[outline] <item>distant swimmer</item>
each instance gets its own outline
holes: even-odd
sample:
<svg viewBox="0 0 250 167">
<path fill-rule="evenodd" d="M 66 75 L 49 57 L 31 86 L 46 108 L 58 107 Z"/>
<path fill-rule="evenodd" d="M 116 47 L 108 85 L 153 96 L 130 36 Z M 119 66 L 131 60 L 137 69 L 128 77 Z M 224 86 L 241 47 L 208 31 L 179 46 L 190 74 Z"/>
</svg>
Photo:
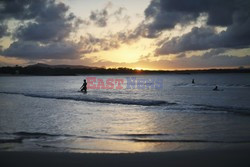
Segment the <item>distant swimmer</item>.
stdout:
<svg viewBox="0 0 250 167">
<path fill-rule="evenodd" d="M 84 78 L 84 82 L 80 89 L 81 89 L 82 92 L 87 93 L 87 83 L 85 79 Z"/>
<path fill-rule="evenodd" d="M 195 84 L 195 82 L 193 78 L 192 80 L 192 84 Z"/>
<path fill-rule="evenodd" d="M 213 90 L 214 91 L 218 91 L 218 87 L 217 84 Z"/>
</svg>

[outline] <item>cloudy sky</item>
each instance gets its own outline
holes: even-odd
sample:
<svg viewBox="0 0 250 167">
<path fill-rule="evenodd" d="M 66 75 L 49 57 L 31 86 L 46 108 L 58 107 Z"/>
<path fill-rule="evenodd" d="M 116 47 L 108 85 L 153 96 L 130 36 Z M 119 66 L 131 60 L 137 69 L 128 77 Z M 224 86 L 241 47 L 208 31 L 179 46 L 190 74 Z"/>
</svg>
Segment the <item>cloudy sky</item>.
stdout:
<svg viewBox="0 0 250 167">
<path fill-rule="evenodd" d="M 250 0 L 93 0 L 89 1 L 85 0 L 0 0 L 0 66 L 13 65 L 25 65 L 37 63 L 58 64 L 66 64 L 105 67 L 125 67 L 141 69 L 183 69 L 206 68 L 229 68 L 242 66 L 246 67 L 250 66 Z"/>
</svg>

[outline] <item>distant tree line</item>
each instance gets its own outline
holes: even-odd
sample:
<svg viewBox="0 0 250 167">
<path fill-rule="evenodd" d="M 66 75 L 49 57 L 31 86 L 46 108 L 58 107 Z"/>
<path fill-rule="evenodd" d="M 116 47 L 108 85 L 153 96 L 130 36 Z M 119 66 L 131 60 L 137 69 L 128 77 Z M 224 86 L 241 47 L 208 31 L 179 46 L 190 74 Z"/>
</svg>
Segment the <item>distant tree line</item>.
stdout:
<svg viewBox="0 0 250 167">
<path fill-rule="evenodd" d="M 250 69 L 249 68 L 227 69 L 219 69 L 197 70 L 187 70 L 165 71 L 159 71 L 141 70 L 137 70 L 126 68 L 108 68 L 110 69 L 102 68 L 78 68 L 64 67 L 60 67 L 46 66 L 46 67 L 31 65 L 33 66 L 20 67 L 22 66 L 8 67 L 0 67 L 0 74 L 3 75 L 38 75 L 45 76 L 49 75 L 53 76 L 64 75 L 77 75 L 98 74 L 168 74 L 166 73 L 181 74 L 202 73 L 250 73 Z"/>
</svg>

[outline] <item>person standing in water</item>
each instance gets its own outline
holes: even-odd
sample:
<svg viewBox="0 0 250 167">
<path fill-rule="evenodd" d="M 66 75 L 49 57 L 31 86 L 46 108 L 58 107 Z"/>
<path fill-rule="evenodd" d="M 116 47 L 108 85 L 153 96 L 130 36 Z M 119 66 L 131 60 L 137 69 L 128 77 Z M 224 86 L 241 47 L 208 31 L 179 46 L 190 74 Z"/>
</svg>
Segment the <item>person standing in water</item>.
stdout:
<svg viewBox="0 0 250 167">
<path fill-rule="evenodd" d="M 214 91 L 218 91 L 218 87 L 217 84 L 213 90 Z"/>
<path fill-rule="evenodd" d="M 82 92 L 87 93 L 87 83 L 85 78 L 84 81 L 84 82 L 80 89 L 81 89 Z"/>
<path fill-rule="evenodd" d="M 193 78 L 192 80 L 192 84 L 195 84 L 195 82 Z"/>
</svg>

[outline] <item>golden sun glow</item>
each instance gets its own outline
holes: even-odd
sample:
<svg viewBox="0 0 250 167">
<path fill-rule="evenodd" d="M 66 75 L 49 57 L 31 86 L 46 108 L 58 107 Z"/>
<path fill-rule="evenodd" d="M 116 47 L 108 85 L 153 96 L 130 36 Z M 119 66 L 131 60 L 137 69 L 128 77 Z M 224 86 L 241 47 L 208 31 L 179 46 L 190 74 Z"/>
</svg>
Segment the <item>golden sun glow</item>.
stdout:
<svg viewBox="0 0 250 167">
<path fill-rule="evenodd" d="M 136 70 L 140 71 L 144 69 L 140 67 L 136 67 L 135 70 Z"/>
<path fill-rule="evenodd" d="M 108 51 L 102 51 L 85 55 L 86 56 L 90 57 L 88 58 L 94 57 L 98 57 L 99 60 L 112 61 L 112 62 L 121 63 L 133 63 L 138 62 L 142 55 L 147 55 L 152 52 L 154 48 L 151 48 L 152 40 L 148 39 L 141 39 L 135 43 L 129 44 L 131 43 L 125 44 L 121 44 L 121 46 L 119 48 L 110 50 Z"/>
</svg>

